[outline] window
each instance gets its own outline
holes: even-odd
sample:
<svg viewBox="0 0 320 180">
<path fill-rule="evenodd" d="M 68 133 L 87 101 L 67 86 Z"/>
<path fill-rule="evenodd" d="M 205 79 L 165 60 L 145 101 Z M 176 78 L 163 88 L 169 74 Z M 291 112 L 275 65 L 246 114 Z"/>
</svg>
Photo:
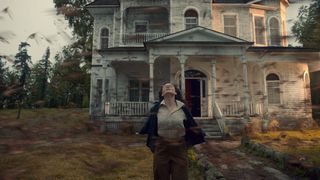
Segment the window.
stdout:
<svg viewBox="0 0 320 180">
<path fill-rule="evenodd" d="M 232 36 L 237 36 L 237 28 L 236 15 L 224 15 L 224 33 L 225 33 Z"/>
<path fill-rule="evenodd" d="M 269 74 L 266 78 L 267 84 L 268 100 L 269 104 L 280 104 L 280 80 L 278 75 L 271 73 L 273 74 Z"/>
<path fill-rule="evenodd" d="M 188 10 L 187 10 L 184 15 L 185 19 L 185 28 L 188 29 L 198 26 L 198 13 L 194 10 L 190 10 L 192 9 Z"/>
<path fill-rule="evenodd" d="M 101 31 L 100 36 L 100 48 L 103 49 L 103 50 L 108 48 L 109 36 L 109 30 L 107 28 L 103 28 Z"/>
<path fill-rule="evenodd" d="M 148 31 L 148 22 L 146 21 L 137 21 L 133 24 L 135 24 L 135 33 L 144 33 Z"/>
<path fill-rule="evenodd" d="M 100 106 L 101 104 L 102 90 L 102 79 L 97 79 L 96 82 L 97 83 L 96 86 L 96 93 L 95 97 L 96 99 L 95 101 L 97 106 Z"/>
<path fill-rule="evenodd" d="M 256 44 L 265 44 L 265 32 L 264 19 L 265 18 L 256 16 L 254 17 L 255 33 L 255 40 Z"/>
<path fill-rule="evenodd" d="M 103 79 L 97 79 L 96 84 L 96 100 L 99 102 L 101 102 L 101 100 L 103 93 Z M 105 101 L 106 101 L 110 98 L 108 96 L 109 94 L 108 95 L 109 91 L 108 93 L 109 80 L 107 79 L 105 79 L 105 99 L 106 97 Z"/>
<path fill-rule="evenodd" d="M 109 88 L 109 80 L 107 79 L 105 79 L 105 99 L 106 97 L 105 101 L 109 101 L 110 99 L 109 90 L 108 92 Z"/>
<path fill-rule="evenodd" d="M 129 101 L 141 101 L 145 102 L 149 101 L 149 81 L 130 80 L 129 80 Z"/>
<path fill-rule="evenodd" d="M 279 46 L 280 44 L 280 36 L 279 21 L 275 18 L 271 18 L 269 23 L 271 24 L 269 24 L 270 30 L 270 44 L 274 46 Z"/>
</svg>

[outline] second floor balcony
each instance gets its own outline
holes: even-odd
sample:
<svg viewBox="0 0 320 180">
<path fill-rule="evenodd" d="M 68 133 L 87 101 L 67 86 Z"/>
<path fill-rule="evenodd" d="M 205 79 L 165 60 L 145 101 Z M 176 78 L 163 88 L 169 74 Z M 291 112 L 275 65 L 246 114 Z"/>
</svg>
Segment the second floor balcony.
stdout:
<svg viewBox="0 0 320 180">
<path fill-rule="evenodd" d="M 167 8 L 159 6 L 150 6 L 148 7 L 131 7 L 127 8 L 124 12 L 124 21 L 123 34 L 121 34 L 122 38 L 122 44 L 126 46 L 135 45 L 133 46 L 139 45 L 143 45 L 143 42 L 147 41 L 167 35 L 169 32 L 169 13 Z"/>
<path fill-rule="evenodd" d="M 137 46 L 141 45 L 142 47 L 143 43 L 143 42 L 150 41 L 150 40 L 162 37 L 168 35 L 168 33 L 128 33 L 126 34 L 122 34 L 122 41 L 123 45 L 127 45 L 125 46 L 132 45 Z"/>
</svg>

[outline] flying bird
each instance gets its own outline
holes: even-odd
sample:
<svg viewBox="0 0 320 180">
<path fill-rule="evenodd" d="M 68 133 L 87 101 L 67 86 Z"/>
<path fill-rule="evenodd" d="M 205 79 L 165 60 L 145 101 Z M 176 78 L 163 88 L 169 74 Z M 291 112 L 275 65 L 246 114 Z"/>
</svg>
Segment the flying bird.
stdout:
<svg viewBox="0 0 320 180">
<path fill-rule="evenodd" d="M 10 18 L 11 19 L 13 20 L 11 11 L 10 11 L 9 7 L 4 8 L 1 12 L 1 13 L 7 14 Z"/>
<path fill-rule="evenodd" d="M 36 32 L 31 34 L 27 37 L 26 41 L 29 41 L 27 40 L 31 39 L 35 40 L 37 44 L 39 44 L 39 40 L 43 39 L 50 44 L 52 44 L 52 40 L 41 34 L 41 33 Z"/>
</svg>

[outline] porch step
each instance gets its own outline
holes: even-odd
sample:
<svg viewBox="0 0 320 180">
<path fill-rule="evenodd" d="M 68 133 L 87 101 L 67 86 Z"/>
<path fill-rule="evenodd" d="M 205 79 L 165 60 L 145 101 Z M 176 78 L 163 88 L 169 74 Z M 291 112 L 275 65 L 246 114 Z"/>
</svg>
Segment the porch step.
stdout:
<svg viewBox="0 0 320 180">
<path fill-rule="evenodd" d="M 198 123 L 202 128 L 203 130 L 206 134 L 205 138 L 208 139 L 220 139 L 222 138 L 222 134 L 220 130 L 220 128 L 217 121 L 214 119 L 200 119 L 196 121 L 198 122 Z"/>
</svg>

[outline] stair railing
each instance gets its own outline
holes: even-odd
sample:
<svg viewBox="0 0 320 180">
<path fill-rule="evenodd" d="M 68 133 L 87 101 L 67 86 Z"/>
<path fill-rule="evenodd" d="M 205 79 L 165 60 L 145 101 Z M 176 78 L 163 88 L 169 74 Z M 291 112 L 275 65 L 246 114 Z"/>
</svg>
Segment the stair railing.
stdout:
<svg viewBox="0 0 320 180">
<path fill-rule="evenodd" d="M 214 102 L 214 108 L 213 106 L 214 113 L 213 111 L 215 118 L 216 116 L 216 119 L 218 123 L 220 130 L 222 134 L 223 135 L 224 135 L 225 121 L 224 117 L 221 111 L 217 102 Z"/>
</svg>

